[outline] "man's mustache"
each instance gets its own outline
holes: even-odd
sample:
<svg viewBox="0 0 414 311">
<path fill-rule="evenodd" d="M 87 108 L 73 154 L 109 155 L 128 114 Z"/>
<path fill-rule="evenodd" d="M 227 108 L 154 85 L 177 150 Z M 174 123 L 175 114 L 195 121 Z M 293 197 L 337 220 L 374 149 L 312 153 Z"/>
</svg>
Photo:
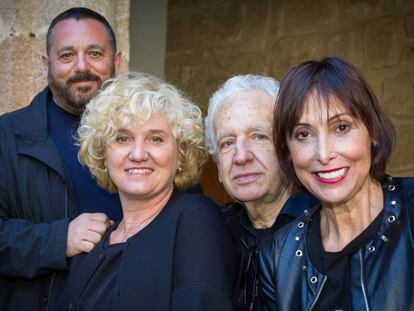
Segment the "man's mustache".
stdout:
<svg viewBox="0 0 414 311">
<path fill-rule="evenodd" d="M 94 74 L 86 72 L 87 73 L 80 73 L 73 76 L 69 78 L 67 82 L 68 84 L 73 83 L 84 81 L 99 81 L 101 80 L 100 77 Z"/>
</svg>

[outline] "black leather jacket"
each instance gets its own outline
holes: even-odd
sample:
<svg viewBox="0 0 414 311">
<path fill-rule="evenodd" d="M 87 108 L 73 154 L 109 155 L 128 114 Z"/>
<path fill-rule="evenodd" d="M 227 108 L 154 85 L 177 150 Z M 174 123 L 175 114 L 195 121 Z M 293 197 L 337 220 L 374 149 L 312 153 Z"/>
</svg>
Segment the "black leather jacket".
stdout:
<svg viewBox="0 0 414 311">
<path fill-rule="evenodd" d="M 414 178 L 389 178 L 383 183 L 384 201 L 384 211 L 382 223 L 377 234 L 362 247 L 351 256 L 351 281 L 353 285 L 351 291 L 353 310 L 414 310 Z M 283 228 L 270 240 L 261 247 L 259 257 L 260 281 L 260 288 L 265 310 L 312 310 L 326 282 L 326 276 L 316 270 L 309 258 L 305 243 L 309 221 L 319 206 L 306 215 L 295 220 Z"/>
</svg>

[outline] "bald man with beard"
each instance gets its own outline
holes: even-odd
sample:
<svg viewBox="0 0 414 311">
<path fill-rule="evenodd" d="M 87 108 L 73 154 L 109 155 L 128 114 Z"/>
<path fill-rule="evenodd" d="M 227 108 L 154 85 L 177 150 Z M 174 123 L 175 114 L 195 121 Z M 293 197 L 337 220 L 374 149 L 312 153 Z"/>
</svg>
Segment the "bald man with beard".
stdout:
<svg viewBox="0 0 414 311">
<path fill-rule="evenodd" d="M 99 188 L 87 169 L 81 166 L 77 158 L 78 147 L 73 143 L 80 118 L 85 106 L 98 91 L 105 80 L 116 75 L 120 67 L 121 53 L 117 52 L 115 36 L 111 26 L 103 16 L 86 8 L 72 8 L 58 15 L 50 24 L 47 35 L 46 53 L 42 58 L 44 68 L 47 73 L 48 86 L 36 96 L 28 107 L 0 116 L 0 310 L 45 310 L 52 301 L 64 278 L 71 257 L 84 252 L 89 252 L 101 239 L 111 222 L 121 218 L 121 210 L 118 196 Z"/>
</svg>

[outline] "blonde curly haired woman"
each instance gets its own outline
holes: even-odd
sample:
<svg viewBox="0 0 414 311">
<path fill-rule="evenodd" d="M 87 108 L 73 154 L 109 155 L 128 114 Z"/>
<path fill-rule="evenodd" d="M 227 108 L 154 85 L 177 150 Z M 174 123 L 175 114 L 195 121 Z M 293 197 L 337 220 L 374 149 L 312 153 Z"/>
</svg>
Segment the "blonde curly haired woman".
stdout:
<svg viewBox="0 0 414 311">
<path fill-rule="evenodd" d="M 89 254 L 84 254 L 74 257 L 66 284 L 58 300 L 57 309 L 106 310 L 231 310 L 233 306 L 233 293 L 237 275 L 238 258 L 219 208 L 210 200 L 204 196 L 183 191 L 197 182 L 206 156 L 203 139 L 202 117 L 199 108 L 172 86 L 151 76 L 133 73 L 128 73 L 107 82 L 103 89 L 87 106 L 78 131 L 80 147 L 79 158 L 88 168 L 102 187 L 119 193 L 123 211 L 123 219 L 109 229 L 100 242 Z"/>
</svg>

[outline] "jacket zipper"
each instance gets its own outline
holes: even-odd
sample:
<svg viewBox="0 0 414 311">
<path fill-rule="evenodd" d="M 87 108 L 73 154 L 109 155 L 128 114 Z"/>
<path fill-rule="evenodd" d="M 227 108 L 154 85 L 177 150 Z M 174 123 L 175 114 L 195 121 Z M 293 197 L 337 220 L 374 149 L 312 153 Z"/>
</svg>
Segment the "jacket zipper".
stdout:
<svg viewBox="0 0 414 311">
<path fill-rule="evenodd" d="M 361 248 L 359 252 L 360 262 L 360 268 L 361 282 L 361 286 L 364 298 L 365 306 L 367 311 L 370 311 L 369 304 L 368 306 L 368 301 L 366 293 L 364 278 L 364 274 L 363 269 L 364 265 L 363 264 L 362 250 Z"/>
<path fill-rule="evenodd" d="M 323 288 L 326 282 L 327 278 L 327 276 L 324 276 L 324 277 L 320 286 L 319 287 L 315 297 L 313 301 L 307 310 L 310 311 L 313 309 L 316 303 L 319 298 Z"/>
<path fill-rule="evenodd" d="M 51 297 L 52 289 L 56 273 L 57 272 L 53 272 L 49 287 L 48 291 L 48 295 L 47 296 L 49 300 Z M 65 218 L 68 218 L 68 204 L 67 200 L 68 196 L 68 190 L 66 186 L 65 188 Z M 45 311 L 48 311 L 49 309 L 50 304 L 49 301 L 46 305 Z"/>
<path fill-rule="evenodd" d="M 246 250 L 248 250 L 249 249 L 247 244 L 245 240 L 242 238 L 241 237 L 241 241 L 244 246 L 245 246 Z"/>
<path fill-rule="evenodd" d="M 57 273 L 53 272 L 49 287 L 48 294 L 48 299 L 50 299 L 51 294 L 54 281 L 55 275 Z M 49 310 L 49 304 L 50 306 L 49 300 L 46 305 L 45 311 Z"/>
</svg>

